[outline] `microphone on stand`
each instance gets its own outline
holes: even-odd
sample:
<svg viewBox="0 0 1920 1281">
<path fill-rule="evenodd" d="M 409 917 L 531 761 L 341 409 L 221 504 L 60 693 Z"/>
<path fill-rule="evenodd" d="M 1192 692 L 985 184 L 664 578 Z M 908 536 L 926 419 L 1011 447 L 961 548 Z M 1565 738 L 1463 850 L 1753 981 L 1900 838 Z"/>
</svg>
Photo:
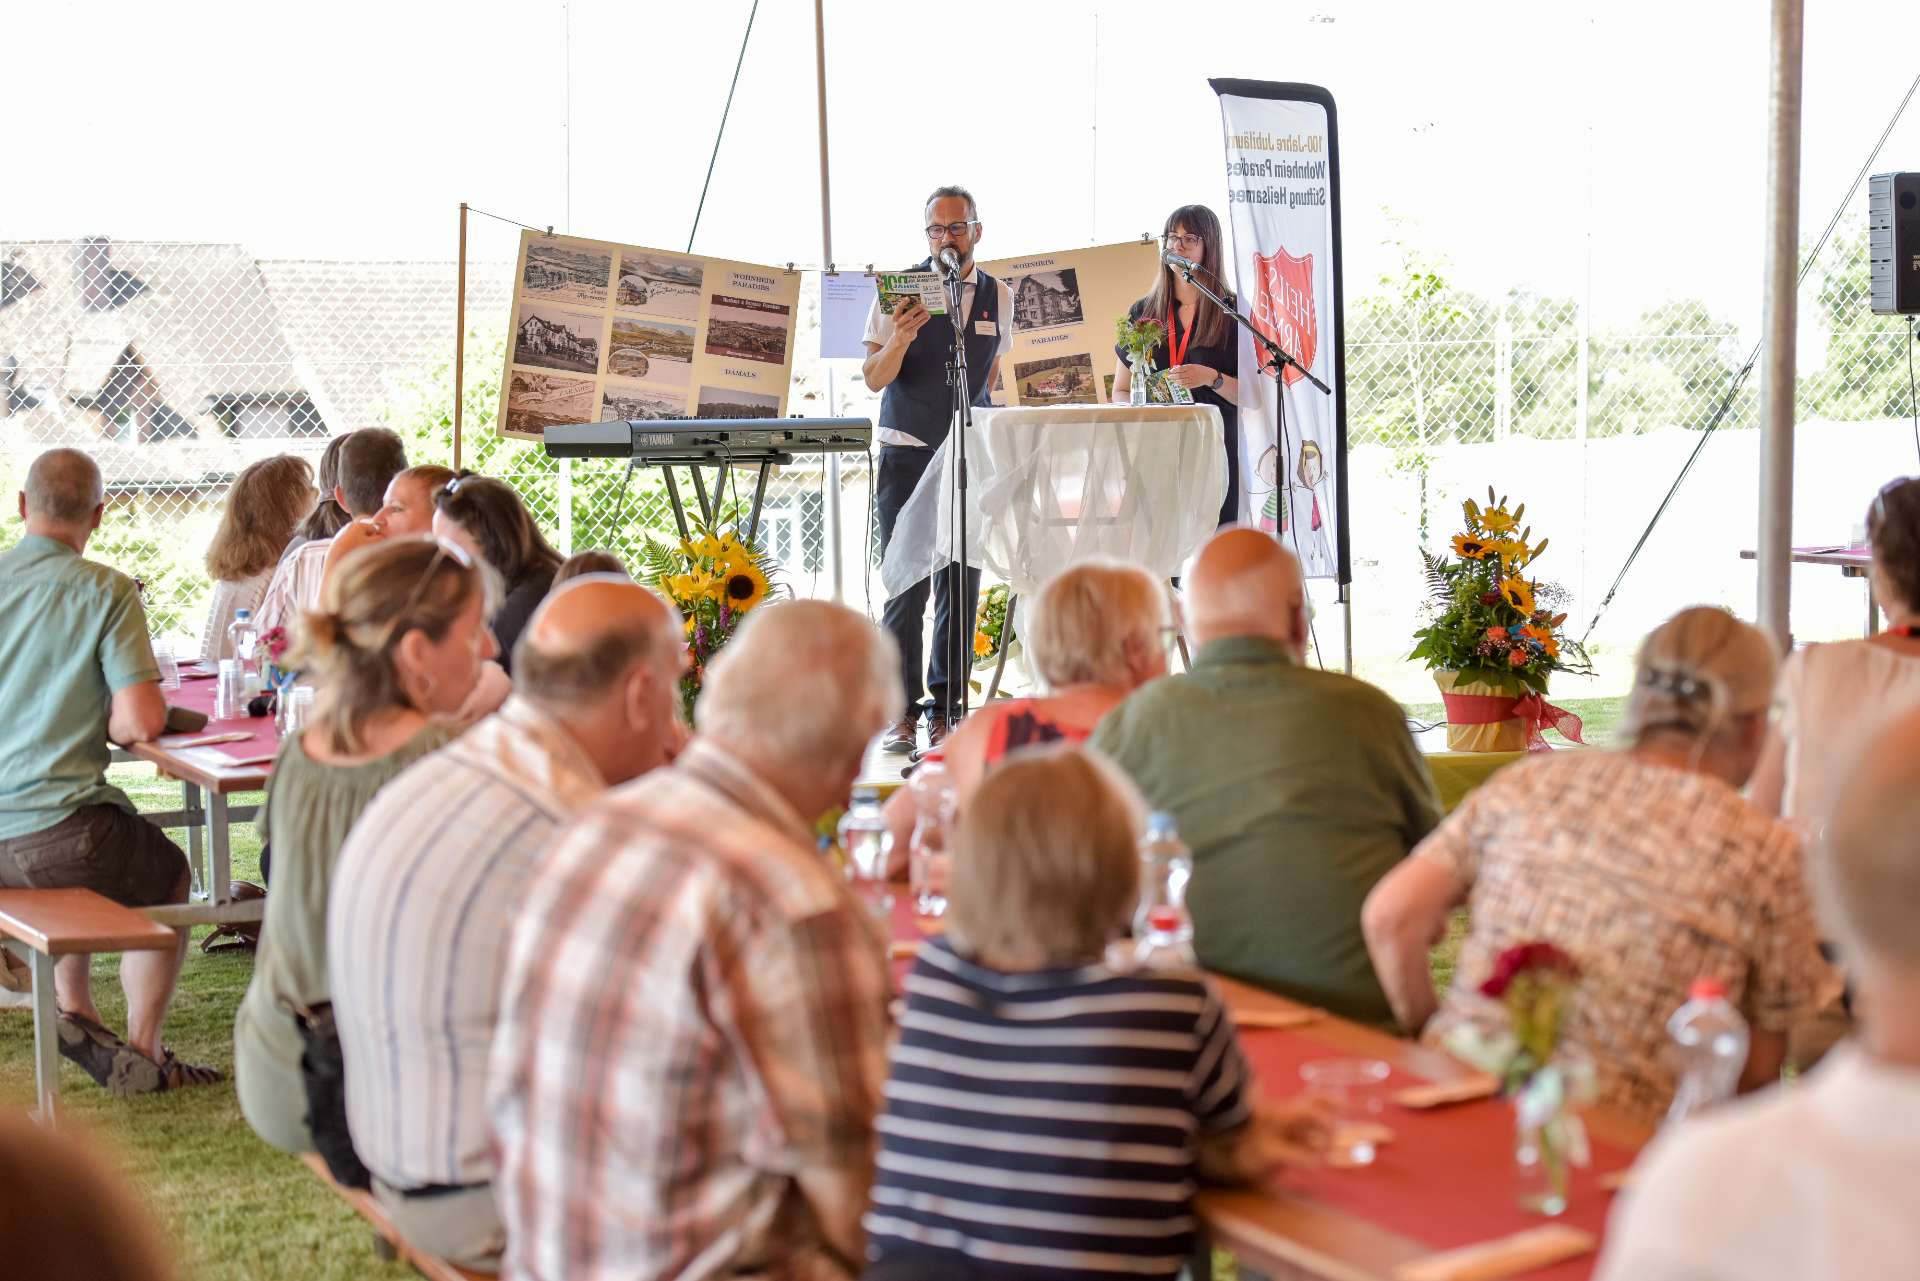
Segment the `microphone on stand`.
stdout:
<svg viewBox="0 0 1920 1281">
<path fill-rule="evenodd" d="M 1197 270 L 1203 270 L 1200 265 L 1175 253 L 1171 250 L 1164 250 L 1161 256 L 1163 263 L 1174 270 L 1183 274 L 1190 274 Z"/>
<path fill-rule="evenodd" d="M 949 246 L 941 249 L 937 256 L 937 260 L 946 270 L 949 275 L 957 277 L 961 274 L 961 260 L 956 250 Z"/>
</svg>

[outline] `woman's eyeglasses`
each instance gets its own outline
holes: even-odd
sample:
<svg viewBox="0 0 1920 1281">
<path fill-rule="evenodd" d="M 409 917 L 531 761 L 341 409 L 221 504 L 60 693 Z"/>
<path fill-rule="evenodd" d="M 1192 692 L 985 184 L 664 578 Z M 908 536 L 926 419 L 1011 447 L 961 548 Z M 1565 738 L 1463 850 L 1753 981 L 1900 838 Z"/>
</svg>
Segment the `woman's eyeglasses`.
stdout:
<svg viewBox="0 0 1920 1281">
<path fill-rule="evenodd" d="M 1204 249 L 1206 242 L 1203 236 L 1190 233 L 1178 234 L 1168 233 L 1161 238 L 1162 248 L 1180 251 L 1185 256 L 1191 256 Z"/>
</svg>

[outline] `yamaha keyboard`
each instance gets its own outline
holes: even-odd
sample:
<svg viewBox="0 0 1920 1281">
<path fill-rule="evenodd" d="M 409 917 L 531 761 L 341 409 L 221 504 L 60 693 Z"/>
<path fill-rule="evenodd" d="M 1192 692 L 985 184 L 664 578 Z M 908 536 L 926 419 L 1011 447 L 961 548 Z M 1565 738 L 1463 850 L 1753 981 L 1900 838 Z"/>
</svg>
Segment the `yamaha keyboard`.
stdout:
<svg viewBox="0 0 1920 1281">
<path fill-rule="evenodd" d="M 610 420 L 602 422 L 547 426 L 543 431 L 544 450 L 553 457 L 610 458 L 671 465 L 785 463 L 801 453 L 863 452 L 871 448 L 871 420 L 854 418 L 790 419 L 712 419 Z"/>
</svg>

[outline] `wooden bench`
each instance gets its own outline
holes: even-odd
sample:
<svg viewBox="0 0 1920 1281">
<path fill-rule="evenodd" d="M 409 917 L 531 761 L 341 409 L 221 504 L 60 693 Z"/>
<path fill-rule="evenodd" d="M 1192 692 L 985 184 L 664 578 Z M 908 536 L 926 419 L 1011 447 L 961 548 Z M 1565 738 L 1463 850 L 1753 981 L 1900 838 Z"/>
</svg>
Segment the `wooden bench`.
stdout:
<svg viewBox="0 0 1920 1281">
<path fill-rule="evenodd" d="M 339 1196 L 372 1227 L 378 1252 L 384 1257 L 402 1259 L 429 1281 L 495 1281 L 494 1274 L 465 1269 L 411 1246 L 399 1233 L 373 1196 L 367 1191 L 342 1187 L 332 1177 L 323 1159 L 316 1153 L 305 1153 L 300 1158 L 322 1182 Z"/>
<path fill-rule="evenodd" d="M 58 1092 L 58 1012 L 55 995 L 54 959 L 66 955 L 165 949 L 177 945 L 177 932 L 86 888 L 26 890 L 0 890 L 0 940 L 29 964 L 32 975 L 38 1120 L 52 1127 Z"/>
</svg>

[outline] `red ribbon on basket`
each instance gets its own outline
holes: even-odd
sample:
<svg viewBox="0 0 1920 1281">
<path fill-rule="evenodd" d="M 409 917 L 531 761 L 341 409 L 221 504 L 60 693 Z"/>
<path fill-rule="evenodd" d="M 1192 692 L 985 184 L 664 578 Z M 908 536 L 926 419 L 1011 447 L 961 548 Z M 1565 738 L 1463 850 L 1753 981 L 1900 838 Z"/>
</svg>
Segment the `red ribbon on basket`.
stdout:
<svg viewBox="0 0 1920 1281">
<path fill-rule="evenodd" d="M 1541 734 L 1545 728 L 1554 728 L 1571 741 L 1584 745 L 1582 720 L 1578 716 L 1550 703 L 1540 694 L 1531 692 L 1520 697 L 1443 692 L 1442 699 L 1449 723 L 1460 725 L 1492 724 L 1511 719 L 1521 719 L 1527 726 L 1527 751 L 1532 752 L 1553 750 Z"/>
</svg>

